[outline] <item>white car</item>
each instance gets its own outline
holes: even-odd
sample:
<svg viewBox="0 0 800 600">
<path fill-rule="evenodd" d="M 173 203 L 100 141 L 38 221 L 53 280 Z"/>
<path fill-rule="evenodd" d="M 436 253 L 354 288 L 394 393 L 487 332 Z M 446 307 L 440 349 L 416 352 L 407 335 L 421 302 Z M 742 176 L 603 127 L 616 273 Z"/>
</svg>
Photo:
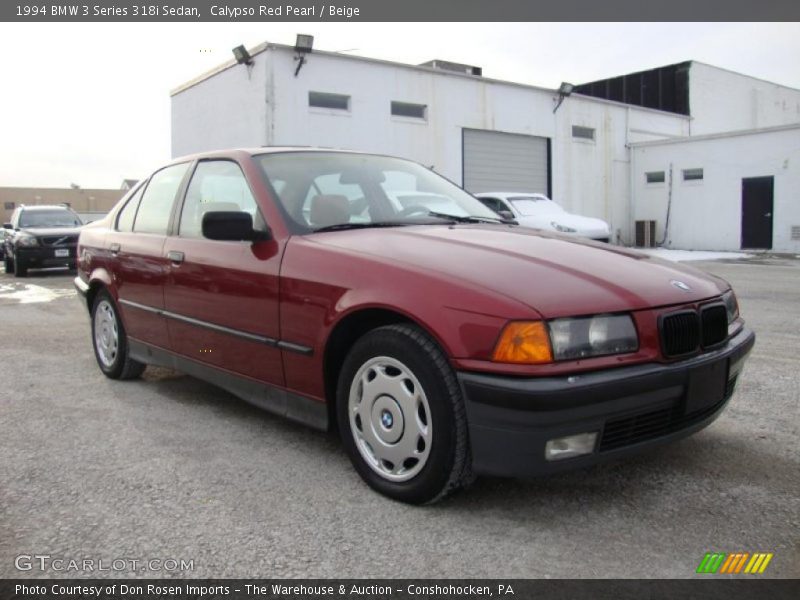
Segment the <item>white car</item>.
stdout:
<svg viewBox="0 0 800 600">
<path fill-rule="evenodd" d="M 410 191 L 403 191 L 399 192 L 386 192 L 387 196 L 390 200 L 395 205 L 395 209 L 413 214 L 415 211 L 424 214 L 426 210 L 456 216 L 467 216 L 470 214 L 454 200 L 447 196 L 435 193 Z"/>
<path fill-rule="evenodd" d="M 504 218 L 513 217 L 521 226 L 553 231 L 608 242 L 610 238 L 610 232 L 608 223 L 601 219 L 586 217 L 566 212 L 562 207 L 543 194 L 533 193 L 507 192 L 487 192 L 474 194 L 483 204 Z"/>
</svg>

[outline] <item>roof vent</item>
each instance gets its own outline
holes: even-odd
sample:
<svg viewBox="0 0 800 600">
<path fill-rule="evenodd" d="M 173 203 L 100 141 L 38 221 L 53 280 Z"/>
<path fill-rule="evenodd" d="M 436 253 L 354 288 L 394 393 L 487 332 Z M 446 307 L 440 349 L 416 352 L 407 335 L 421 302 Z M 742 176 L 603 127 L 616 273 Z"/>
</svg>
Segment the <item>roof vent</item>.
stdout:
<svg viewBox="0 0 800 600">
<path fill-rule="evenodd" d="M 458 73 L 476 76 L 482 76 L 482 68 L 480 67 L 436 59 L 418 65 Z"/>
</svg>

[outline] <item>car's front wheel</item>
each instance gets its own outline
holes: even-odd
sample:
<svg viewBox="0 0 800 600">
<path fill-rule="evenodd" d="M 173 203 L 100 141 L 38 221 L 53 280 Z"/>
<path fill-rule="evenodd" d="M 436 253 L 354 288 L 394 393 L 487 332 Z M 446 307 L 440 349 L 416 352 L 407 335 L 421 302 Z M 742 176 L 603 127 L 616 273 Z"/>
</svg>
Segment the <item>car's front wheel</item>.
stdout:
<svg viewBox="0 0 800 600">
<path fill-rule="evenodd" d="M 4 265 L 5 273 L 10 274 L 14 273 L 14 262 L 12 258 L 7 252 L 4 257 Z"/>
<path fill-rule="evenodd" d="M 344 445 L 358 473 L 372 488 L 394 499 L 415 504 L 434 502 L 472 481 L 465 411 L 458 384 L 446 357 L 435 341 L 417 327 L 403 324 L 386 326 L 371 331 L 358 340 L 347 356 L 340 374 L 337 399 L 338 421 Z"/>
<path fill-rule="evenodd" d="M 115 302 L 107 291 L 103 290 L 98 293 L 94 301 L 91 315 L 92 319 L 92 341 L 97 362 L 102 372 L 108 377 L 114 379 L 132 379 L 140 376 L 145 369 L 145 365 L 131 358 L 128 352 L 128 342 L 124 327 L 120 319 Z"/>
</svg>

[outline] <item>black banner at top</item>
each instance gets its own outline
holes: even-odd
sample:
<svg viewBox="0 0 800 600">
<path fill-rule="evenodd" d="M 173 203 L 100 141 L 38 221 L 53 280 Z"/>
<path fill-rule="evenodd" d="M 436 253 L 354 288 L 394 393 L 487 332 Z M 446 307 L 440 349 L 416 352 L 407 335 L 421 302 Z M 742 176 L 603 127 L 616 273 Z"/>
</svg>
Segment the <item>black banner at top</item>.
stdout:
<svg viewBox="0 0 800 600">
<path fill-rule="evenodd" d="M 4 0 L 0 4 L 0 21 L 31 22 L 152 22 L 160 21 L 191 22 L 267 22 L 272 21 L 365 22 L 489 22 L 556 21 L 800 21 L 800 3 L 796 0 L 671 0 L 667 2 L 650 2 L 645 0 L 300 0 Z"/>
</svg>

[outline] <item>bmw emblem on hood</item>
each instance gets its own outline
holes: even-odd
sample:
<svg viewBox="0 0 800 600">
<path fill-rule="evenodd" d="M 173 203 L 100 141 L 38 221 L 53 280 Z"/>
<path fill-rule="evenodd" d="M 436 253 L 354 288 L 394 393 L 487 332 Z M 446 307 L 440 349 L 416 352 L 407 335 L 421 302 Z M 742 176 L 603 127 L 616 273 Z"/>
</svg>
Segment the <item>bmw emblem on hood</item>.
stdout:
<svg viewBox="0 0 800 600">
<path fill-rule="evenodd" d="M 670 282 L 672 286 L 682 290 L 683 291 L 687 292 L 691 291 L 691 287 L 687 284 L 681 281 L 677 280 L 671 280 Z"/>
</svg>

